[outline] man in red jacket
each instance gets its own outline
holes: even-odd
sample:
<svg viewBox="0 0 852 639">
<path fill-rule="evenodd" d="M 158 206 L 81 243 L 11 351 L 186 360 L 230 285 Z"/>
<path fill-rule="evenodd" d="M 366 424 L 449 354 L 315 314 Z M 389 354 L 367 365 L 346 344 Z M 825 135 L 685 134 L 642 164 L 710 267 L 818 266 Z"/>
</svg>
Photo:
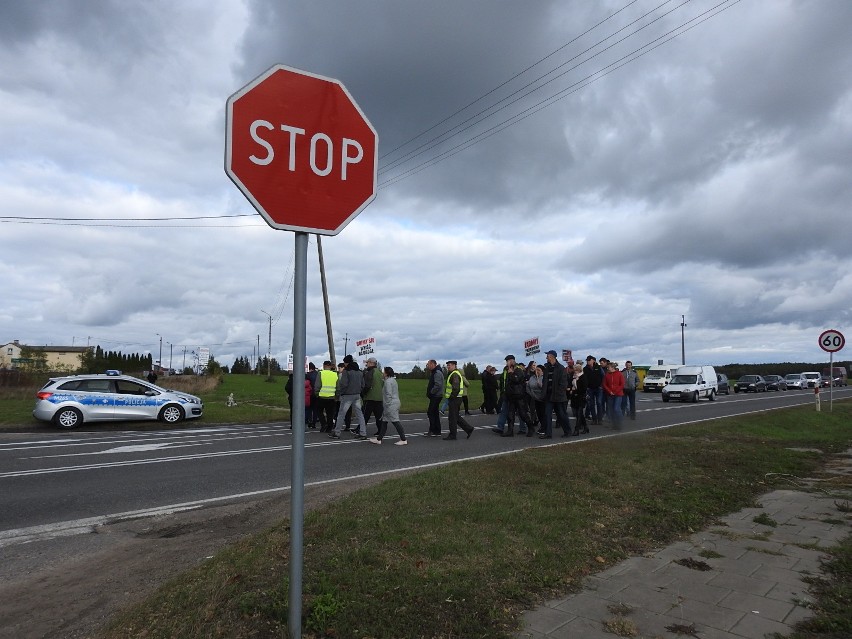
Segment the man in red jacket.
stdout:
<svg viewBox="0 0 852 639">
<path fill-rule="evenodd" d="M 622 416 L 621 405 L 624 392 L 625 381 L 623 376 L 614 362 L 608 362 L 607 367 L 607 371 L 603 381 L 603 388 L 606 394 L 608 404 L 607 409 L 608 414 L 612 422 L 613 429 L 617 430 L 621 430 Z"/>
</svg>

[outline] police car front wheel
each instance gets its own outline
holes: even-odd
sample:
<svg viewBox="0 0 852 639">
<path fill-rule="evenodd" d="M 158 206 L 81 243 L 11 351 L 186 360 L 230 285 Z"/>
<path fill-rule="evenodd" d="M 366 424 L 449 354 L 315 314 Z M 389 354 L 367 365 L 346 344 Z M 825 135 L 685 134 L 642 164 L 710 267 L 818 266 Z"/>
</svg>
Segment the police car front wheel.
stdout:
<svg viewBox="0 0 852 639">
<path fill-rule="evenodd" d="M 161 421 L 171 424 L 181 422 L 184 418 L 184 411 L 179 405 L 166 405 L 160 412 L 158 418 Z"/>
</svg>

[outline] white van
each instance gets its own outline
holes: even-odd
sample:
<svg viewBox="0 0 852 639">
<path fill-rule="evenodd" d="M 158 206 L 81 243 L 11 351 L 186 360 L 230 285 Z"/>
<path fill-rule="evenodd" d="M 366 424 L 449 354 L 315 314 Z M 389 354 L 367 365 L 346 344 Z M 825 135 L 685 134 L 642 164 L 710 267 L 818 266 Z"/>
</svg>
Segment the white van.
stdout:
<svg viewBox="0 0 852 639">
<path fill-rule="evenodd" d="M 674 372 L 680 367 L 677 365 L 657 365 L 649 368 L 644 377 L 643 388 L 643 392 L 657 392 L 662 390 L 670 381 Z"/>
<path fill-rule="evenodd" d="M 667 402 L 671 399 L 696 402 L 703 396 L 714 402 L 718 389 L 718 378 L 713 366 L 680 366 L 675 372 L 670 382 L 662 391 L 662 402 Z"/>
</svg>

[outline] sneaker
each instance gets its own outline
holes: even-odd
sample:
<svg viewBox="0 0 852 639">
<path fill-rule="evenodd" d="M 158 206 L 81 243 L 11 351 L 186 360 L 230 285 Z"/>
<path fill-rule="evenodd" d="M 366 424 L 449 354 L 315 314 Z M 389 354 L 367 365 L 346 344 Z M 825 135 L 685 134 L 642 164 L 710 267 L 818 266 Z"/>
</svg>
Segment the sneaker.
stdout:
<svg viewBox="0 0 852 639">
<path fill-rule="evenodd" d="M 382 441 L 380 439 L 374 438 L 376 439 L 372 438 L 367 440 L 371 443 L 381 445 Z"/>
<path fill-rule="evenodd" d="M 407 445 L 409 441 L 405 440 L 401 440 L 394 443 L 396 444 L 393 445 L 400 446 Z"/>
<path fill-rule="evenodd" d="M 366 435 L 355 435 L 354 439 L 361 440 L 366 440 L 368 439 Z M 381 442 L 376 442 L 379 443 Z"/>
<path fill-rule="evenodd" d="M 327 436 L 332 439 L 340 439 L 340 438 L 339 434 L 335 433 L 331 433 Z"/>
</svg>

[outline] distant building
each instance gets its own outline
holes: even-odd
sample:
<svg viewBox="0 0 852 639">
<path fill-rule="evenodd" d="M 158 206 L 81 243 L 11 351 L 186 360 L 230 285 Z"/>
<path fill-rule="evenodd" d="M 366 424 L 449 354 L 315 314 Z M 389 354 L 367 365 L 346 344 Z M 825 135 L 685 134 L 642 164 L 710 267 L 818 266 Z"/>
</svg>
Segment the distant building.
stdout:
<svg viewBox="0 0 852 639">
<path fill-rule="evenodd" d="M 22 345 L 17 339 L 0 347 L 0 368 L 12 369 L 24 367 L 33 362 L 23 361 L 22 349 L 28 349 L 34 355 L 43 355 L 44 365 L 49 370 L 59 371 L 63 370 L 76 371 L 81 367 L 83 354 L 93 349 L 88 346 L 34 346 Z M 37 358 L 41 360 L 42 356 Z"/>
<path fill-rule="evenodd" d="M 5 344 L 0 349 L 0 368 L 5 369 L 9 369 L 16 368 L 18 363 L 13 361 L 21 359 L 21 346 L 17 339 L 13 341 Z"/>
</svg>

